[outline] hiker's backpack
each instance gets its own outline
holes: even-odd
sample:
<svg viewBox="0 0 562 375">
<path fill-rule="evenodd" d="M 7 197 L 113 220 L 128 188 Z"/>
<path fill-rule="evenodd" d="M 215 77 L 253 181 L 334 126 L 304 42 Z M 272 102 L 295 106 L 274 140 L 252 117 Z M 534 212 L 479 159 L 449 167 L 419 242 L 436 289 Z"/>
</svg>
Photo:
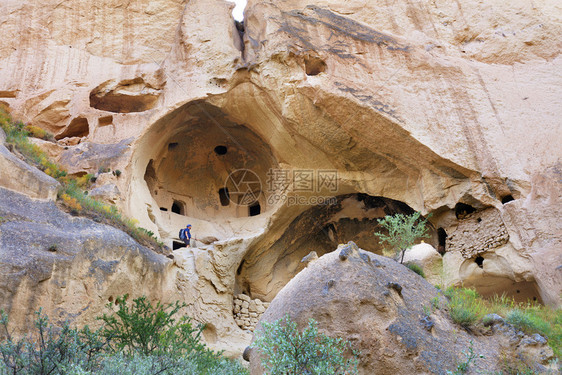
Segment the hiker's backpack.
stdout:
<svg viewBox="0 0 562 375">
<path fill-rule="evenodd" d="M 185 241 L 187 238 L 185 233 L 185 229 L 180 229 L 179 233 L 179 237 L 180 239 Z"/>
</svg>

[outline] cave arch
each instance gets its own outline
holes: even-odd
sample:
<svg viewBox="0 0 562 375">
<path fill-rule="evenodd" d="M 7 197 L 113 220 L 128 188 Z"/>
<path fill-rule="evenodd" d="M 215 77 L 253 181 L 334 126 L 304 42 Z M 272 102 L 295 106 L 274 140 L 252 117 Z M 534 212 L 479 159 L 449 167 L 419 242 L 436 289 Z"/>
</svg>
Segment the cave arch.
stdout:
<svg viewBox="0 0 562 375">
<path fill-rule="evenodd" d="M 314 206 L 309 208 L 294 219 L 273 244 L 265 247 L 260 244 L 250 250 L 241 261 L 236 273 L 235 294 L 245 294 L 252 298 L 258 298 L 264 301 L 271 301 L 287 282 L 306 266 L 300 260 L 314 250 L 319 257 L 336 249 L 339 244 L 354 240 L 360 248 L 382 255 L 382 248 L 373 234 L 379 227 L 377 219 L 396 213 L 412 214 L 414 210 L 405 203 L 387 198 L 356 193 L 336 196 L 335 204 Z M 434 229 L 429 230 L 433 235 Z"/>
<path fill-rule="evenodd" d="M 142 156 L 143 161 L 138 162 L 137 172 L 145 184 L 150 195 L 146 202 L 156 207 L 166 207 L 168 211 L 160 211 L 166 225 L 183 225 L 173 215 L 180 215 L 207 221 L 249 216 L 249 204 L 258 204 L 260 213 L 268 211 L 266 193 L 259 187 L 249 187 L 257 198 L 250 203 L 234 201 L 230 198 L 238 193 L 232 186 L 226 186 L 230 174 L 238 170 L 250 170 L 264 185 L 269 170 L 276 167 L 278 163 L 268 145 L 254 131 L 242 124 L 235 123 L 219 108 L 203 101 L 195 101 L 186 104 L 156 122 L 142 138 L 136 153 Z"/>
</svg>

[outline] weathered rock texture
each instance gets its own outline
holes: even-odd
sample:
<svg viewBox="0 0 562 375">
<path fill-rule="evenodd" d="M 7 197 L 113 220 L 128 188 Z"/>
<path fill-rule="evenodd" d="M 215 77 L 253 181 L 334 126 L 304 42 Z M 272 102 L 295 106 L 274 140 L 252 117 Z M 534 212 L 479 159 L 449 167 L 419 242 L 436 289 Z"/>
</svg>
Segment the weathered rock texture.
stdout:
<svg viewBox="0 0 562 375">
<path fill-rule="evenodd" d="M 486 358 L 474 360 L 470 367 L 472 372 L 484 371 L 493 373 L 499 370 L 506 353 L 523 352 L 528 355 L 528 350 L 523 343 L 533 341 L 510 328 L 498 325 L 497 334 L 490 336 L 473 336 L 454 324 L 447 315 L 447 311 L 435 310 L 427 318 L 426 311 L 431 311 L 431 299 L 439 299 L 438 290 L 422 278 L 395 261 L 357 249 L 356 244 L 350 243 L 320 258 L 296 276 L 279 292 L 260 321 L 271 322 L 283 318 L 287 313 L 300 329 L 304 328 L 311 317 L 318 322 L 319 331 L 333 337 L 340 337 L 350 341 L 359 354 L 359 368 L 361 374 L 445 374 L 456 369 L 456 365 L 464 360 L 461 353 L 466 350 L 472 339 L 474 352 Z M 544 340 L 541 345 L 534 339 L 534 356 L 528 358 L 539 372 L 547 370 L 542 366 L 554 355 Z M 252 375 L 262 374 L 259 349 L 252 349 L 250 361 Z M 261 330 L 261 323 L 255 331 Z"/>
<path fill-rule="evenodd" d="M 233 320 L 233 295 L 242 293 L 268 302 L 304 265 L 299 261 L 313 249 L 320 255 L 357 236 L 365 248 L 381 214 L 417 210 L 432 215 L 433 247 L 447 249 L 447 235 L 460 240 L 463 224 L 453 210 L 458 203 L 472 206 L 477 212 L 494 210 L 495 223 L 503 222 L 503 227 L 481 224 L 482 247 L 455 247 L 444 254 L 445 284 L 472 285 L 486 294 L 506 292 L 516 297 L 519 284 L 528 286 L 526 295 L 559 306 L 562 286 L 560 150 L 562 107 L 561 9 L 558 1 L 527 2 L 445 1 L 398 2 L 317 0 L 249 1 L 242 36 L 229 15 L 233 5 L 220 0 L 109 0 L 102 2 L 63 2 L 52 0 L 4 0 L 0 7 L 0 99 L 19 118 L 50 130 L 58 137 L 57 145 L 42 143 L 72 174 L 97 173 L 101 167 L 124 172 L 112 181 L 121 195 L 114 197 L 119 207 L 173 247 L 179 229 L 191 222 L 196 237 L 218 239 L 198 249 L 188 249 L 179 282 L 186 301 L 196 300 L 199 311 L 216 326 L 216 336 L 233 342 L 246 336 Z M 225 183 L 230 173 L 249 168 L 262 183 L 251 185 L 250 192 L 259 196 L 253 208 L 237 204 L 235 186 Z M 312 171 L 312 191 L 288 192 L 282 184 L 270 184 L 270 169 L 287 171 L 291 180 L 302 171 Z M 320 170 L 337 173 L 337 188 L 324 184 Z M 337 199 L 338 210 L 318 203 L 318 196 Z M 460 251 L 484 257 L 483 267 L 463 257 Z M 501 246 L 489 246 L 500 232 L 504 242 Z M 284 195 L 297 204 L 285 204 Z"/>
<path fill-rule="evenodd" d="M 69 320 L 78 325 L 89 324 L 97 327 L 96 317 L 107 311 L 104 305 L 127 293 L 132 299 L 145 294 L 151 301 L 171 302 L 178 300 L 186 301 L 188 306 L 184 312 L 201 322 L 209 322 L 209 328 L 204 331 L 204 337 L 210 345 L 219 349 L 226 349 L 228 354 L 236 354 L 244 348 L 241 343 L 248 341 L 245 333 L 232 332 L 229 340 L 217 336 L 214 319 L 216 313 L 198 305 L 212 303 L 208 300 L 204 303 L 194 291 L 204 292 L 206 280 L 196 281 L 193 276 L 206 260 L 202 260 L 195 254 L 191 255 L 191 264 L 180 264 L 141 246 L 125 233 L 110 226 L 100 224 L 85 218 L 74 217 L 59 210 L 53 201 L 37 201 L 0 187 L 0 296 L 1 306 L 10 316 L 10 322 L 15 332 L 25 332 L 35 319 L 34 313 L 40 306 L 56 324 Z M 222 316 L 222 329 L 229 322 L 229 316 Z M 230 331 L 239 329 L 232 321 Z"/>
<path fill-rule="evenodd" d="M 4 144 L 6 136 L 3 130 L 0 128 L 0 187 L 6 188 L 16 191 L 23 191 L 30 197 L 47 200 L 52 200 L 56 199 L 58 189 L 60 185 L 56 180 L 33 167 L 29 165 L 9 151 Z"/>
</svg>

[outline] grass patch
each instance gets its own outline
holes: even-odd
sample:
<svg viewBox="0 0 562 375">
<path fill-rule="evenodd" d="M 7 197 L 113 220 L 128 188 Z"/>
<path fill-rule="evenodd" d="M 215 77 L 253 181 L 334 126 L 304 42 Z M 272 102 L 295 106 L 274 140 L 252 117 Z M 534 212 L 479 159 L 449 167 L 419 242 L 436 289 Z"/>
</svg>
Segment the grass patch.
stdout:
<svg viewBox="0 0 562 375">
<path fill-rule="evenodd" d="M 493 313 L 500 315 L 510 324 L 529 335 L 537 333 L 546 338 L 556 357 L 562 360 L 562 309 L 553 309 L 535 302 L 517 303 L 512 298 L 505 296 L 496 296 L 490 299 L 481 298 L 476 291 L 472 289 L 450 287 L 443 294 L 449 299 L 448 308 L 452 320 L 467 329 L 480 323 L 486 323 L 484 319 L 485 315 Z"/>
<path fill-rule="evenodd" d="M 0 109 L 0 126 L 5 132 L 7 137 L 6 143 L 16 150 L 27 163 L 33 165 L 58 181 L 62 186 L 58 194 L 58 200 L 65 210 L 74 215 L 84 216 L 99 222 L 113 226 L 127 233 L 142 245 L 149 247 L 160 253 L 167 253 L 168 251 L 164 244 L 157 239 L 154 234 L 136 226 L 137 221 L 122 215 L 116 207 L 97 200 L 88 196 L 84 191 L 95 179 L 93 175 L 89 174 L 79 177 L 69 177 L 64 169 L 50 160 L 40 147 L 30 142 L 29 137 L 34 136 L 48 140 L 52 139 L 52 135 L 35 126 L 27 126 L 21 122 L 14 121 L 7 112 Z"/>
<path fill-rule="evenodd" d="M 449 312 L 451 317 L 454 322 L 462 326 L 463 328 L 468 329 L 477 322 L 477 320 L 482 319 L 487 312 L 484 305 L 484 301 L 479 297 L 475 290 L 462 288 L 459 289 L 455 288 L 449 288 L 443 293 L 449 300 Z"/>
<path fill-rule="evenodd" d="M 425 278 L 425 274 L 422 267 L 419 265 L 415 263 L 407 263 L 406 266 L 408 268 L 422 277 Z"/>
</svg>

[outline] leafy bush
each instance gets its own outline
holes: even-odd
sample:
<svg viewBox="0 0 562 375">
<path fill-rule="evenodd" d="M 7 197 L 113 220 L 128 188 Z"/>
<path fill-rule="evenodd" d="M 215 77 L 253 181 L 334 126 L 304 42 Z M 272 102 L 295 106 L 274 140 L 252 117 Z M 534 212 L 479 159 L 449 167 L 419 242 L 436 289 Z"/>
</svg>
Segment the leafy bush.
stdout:
<svg viewBox="0 0 562 375">
<path fill-rule="evenodd" d="M 47 318 L 40 309 L 36 314 L 35 329 L 34 333 L 20 339 L 14 339 L 8 329 L 8 316 L 1 310 L 0 324 L 3 328 L 6 339 L 0 343 L 0 363 L 2 364 L 0 374 L 65 374 L 70 367 L 79 366 L 85 371 L 95 370 L 104 344 L 99 335 L 99 331 L 92 332 L 87 326 L 80 330 L 71 328 L 67 322 L 59 329 L 50 324 Z"/>
<path fill-rule="evenodd" d="M 406 266 L 407 267 L 411 270 L 419 275 L 424 278 L 425 278 L 425 274 L 422 267 L 419 265 L 415 263 L 407 263 Z"/>
<path fill-rule="evenodd" d="M 418 211 L 411 215 L 397 214 L 392 216 L 388 215 L 383 218 L 378 220 L 378 223 L 385 229 L 387 233 L 379 232 L 374 232 L 375 236 L 379 238 L 379 242 L 382 246 L 386 243 L 391 247 L 387 251 L 396 255 L 401 254 L 400 263 L 403 262 L 405 251 L 413 245 L 417 239 L 429 237 L 426 226 L 427 220 L 428 219 L 420 220 L 421 216 L 421 215 Z"/>
<path fill-rule="evenodd" d="M 204 329 L 203 325 L 193 326 L 189 317 L 181 317 L 178 321 L 174 317 L 181 309 L 185 307 L 185 303 L 181 304 L 177 301 L 173 304 L 163 305 L 160 301 L 154 306 L 143 296 L 133 300 L 132 307 L 128 303 L 128 295 L 116 298 L 116 304 L 108 303 L 107 307 L 113 313 L 102 315 L 99 319 L 105 323 L 102 335 L 110 341 L 110 349 L 114 352 L 123 352 L 130 355 L 137 350 L 146 355 L 173 352 L 190 353 L 194 351 L 206 351 L 204 344 L 200 343 L 200 336 Z M 117 306 L 117 311 L 113 310 Z"/>
<path fill-rule="evenodd" d="M 254 346 L 263 352 L 262 363 L 268 374 L 277 375 L 299 375 L 304 374 L 315 375 L 338 374 L 357 374 L 357 354 L 351 347 L 349 342 L 340 338 L 332 338 L 318 332 L 317 322 L 310 318 L 308 325 L 301 333 L 297 328 L 297 324 L 287 316 L 272 323 L 262 322 L 262 329 L 257 332 Z M 350 358 L 345 358 L 345 352 L 351 353 Z"/>
<path fill-rule="evenodd" d="M 523 311 L 519 309 L 514 309 L 507 313 L 506 317 L 506 321 L 511 324 L 528 333 L 537 332 L 545 332 L 549 331 L 548 323 L 544 321 L 538 317 L 531 314 Z"/>
<path fill-rule="evenodd" d="M 1 312 L 0 324 L 6 339 L 0 343 L 0 375 L 86 375 L 93 374 L 122 375 L 165 374 L 242 375 L 248 372 L 237 362 L 223 357 L 221 353 L 214 352 L 199 341 L 203 326 L 192 327 L 190 317 L 174 317 L 184 305 L 178 303 L 166 305 L 158 303 L 154 307 L 143 297 L 135 299 L 132 306 L 128 308 L 125 296 L 117 298 L 118 310 L 100 317 L 107 325 L 92 333 L 87 326 L 80 330 L 71 327 L 66 322 L 61 329 L 49 324 L 47 317 L 38 311 L 34 333 L 17 340 L 13 339 L 8 329 L 8 319 L 5 313 Z"/>
</svg>

